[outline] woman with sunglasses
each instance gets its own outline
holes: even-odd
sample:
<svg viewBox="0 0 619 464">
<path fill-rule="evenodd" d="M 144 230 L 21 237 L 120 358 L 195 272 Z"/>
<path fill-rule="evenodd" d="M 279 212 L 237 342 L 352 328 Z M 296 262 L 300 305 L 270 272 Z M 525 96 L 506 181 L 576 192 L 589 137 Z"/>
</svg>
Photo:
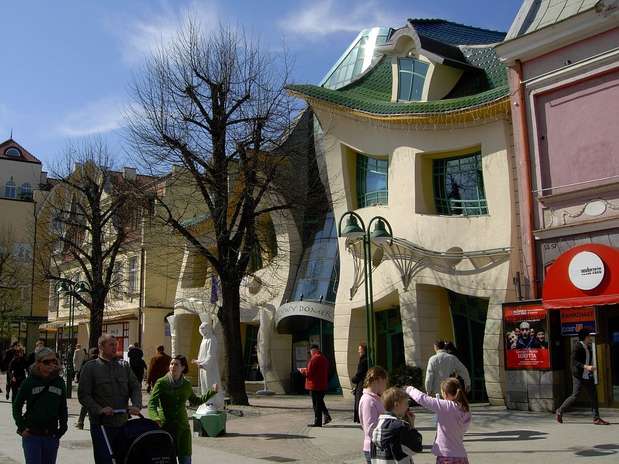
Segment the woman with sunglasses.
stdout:
<svg viewBox="0 0 619 464">
<path fill-rule="evenodd" d="M 55 464 L 60 439 L 67 430 L 67 422 L 68 418 L 65 381 L 59 375 L 59 362 L 55 352 L 48 348 L 42 348 L 35 355 L 35 361 L 30 374 L 22 384 L 13 403 L 13 416 L 17 426 L 17 433 L 21 435 L 26 464 Z M 24 414 L 23 410 L 23 404 L 27 406 Z"/>
<path fill-rule="evenodd" d="M 194 406 L 204 403 L 217 393 L 217 384 L 204 395 L 198 396 L 194 394 L 191 383 L 184 376 L 188 371 L 188 363 L 186 357 L 178 354 L 170 362 L 168 374 L 158 380 L 153 388 L 148 405 L 149 417 L 159 423 L 161 427 L 172 435 L 176 444 L 177 455 L 179 464 L 190 464 L 192 451 L 191 443 L 192 437 L 187 414 L 187 402 Z"/>
</svg>

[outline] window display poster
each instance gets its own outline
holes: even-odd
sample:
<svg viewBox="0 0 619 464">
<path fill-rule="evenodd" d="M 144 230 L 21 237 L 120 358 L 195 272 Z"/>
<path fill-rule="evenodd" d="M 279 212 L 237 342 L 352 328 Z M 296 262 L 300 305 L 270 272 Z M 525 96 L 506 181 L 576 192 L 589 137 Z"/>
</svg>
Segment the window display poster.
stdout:
<svg viewBox="0 0 619 464">
<path fill-rule="evenodd" d="M 596 332 L 595 311 L 593 307 L 586 307 L 582 308 L 576 308 L 562 309 L 560 310 L 561 330 L 561 336 L 576 336 L 581 329 L 587 329 L 592 333 Z"/>
<path fill-rule="evenodd" d="M 548 339 L 548 319 L 547 310 L 540 305 L 503 305 L 503 319 L 506 369 L 522 369 L 543 370 L 550 369 L 550 357 Z"/>
</svg>

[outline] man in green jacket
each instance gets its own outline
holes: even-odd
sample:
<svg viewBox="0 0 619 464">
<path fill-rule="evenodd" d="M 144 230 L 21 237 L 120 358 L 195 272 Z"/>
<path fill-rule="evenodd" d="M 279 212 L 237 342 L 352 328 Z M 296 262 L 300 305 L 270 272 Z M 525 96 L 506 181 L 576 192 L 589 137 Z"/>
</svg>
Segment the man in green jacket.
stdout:
<svg viewBox="0 0 619 464">
<path fill-rule="evenodd" d="M 31 374 L 22 384 L 13 403 L 13 416 L 17 426 L 17 433 L 21 435 L 26 464 L 55 464 L 60 438 L 67 430 L 67 422 L 68 418 L 65 383 L 59 375 L 59 362 L 55 353 L 51 349 L 43 347 L 35 355 L 35 362 L 32 368 Z M 27 406 L 24 414 L 23 410 L 23 404 Z"/>
<path fill-rule="evenodd" d="M 121 428 L 128 420 L 129 415 L 139 415 L 141 407 L 141 386 L 127 362 L 116 357 L 117 342 L 115 337 L 109 334 L 104 334 L 98 339 L 99 355 L 98 359 L 90 361 L 84 365 L 80 376 L 78 391 L 79 402 L 87 408 L 91 426 L 90 431 L 93 444 L 93 451 L 96 464 L 104 464 L 113 463 L 102 430 L 103 426 L 110 442 L 113 443 Z M 132 406 L 128 407 L 130 399 Z"/>
</svg>

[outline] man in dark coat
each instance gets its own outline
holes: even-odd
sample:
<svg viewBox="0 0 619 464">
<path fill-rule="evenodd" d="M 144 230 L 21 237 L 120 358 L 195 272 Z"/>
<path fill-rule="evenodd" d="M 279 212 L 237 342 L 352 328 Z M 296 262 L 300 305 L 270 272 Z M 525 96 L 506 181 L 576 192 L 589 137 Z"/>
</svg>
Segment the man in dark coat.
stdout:
<svg viewBox="0 0 619 464">
<path fill-rule="evenodd" d="M 130 346 L 127 355 L 129 359 L 129 364 L 131 369 L 135 375 L 141 385 L 143 379 L 146 366 L 144 359 L 143 360 L 144 354 L 137 342 L 132 346 Z"/>
<path fill-rule="evenodd" d="M 147 377 L 147 392 L 150 392 L 157 380 L 167 374 L 169 370 L 169 366 L 172 358 L 167 354 L 165 353 L 165 349 L 163 345 L 157 346 L 157 354 L 150 359 Z"/>
<path fill-rule="evenodd" d="M 363 393 L 363 386 L 366 374 L 368 370 L 367 348 L 365 343 L 360 343 L 358 347 L 359 359 L 356 374 L 351 378 L 351 382 L 355 384 L 353 391 L 355 398 L 353 419 L 355 423 L 360 423 L 359 413 L 358 409 L 360 400 Z"/>
<path fill-rule="evenodd" d="M 579 332 L 579 341 L 575 346 L 571 357 L 573 388 L 573 392 L 556 411 L 556 421 L 563 424 L 563 413 L 571 406 L 575 403 L 580 392 L 583 388 L 587 391 L 591 399 L 592 404 L 593 422 L 596 425 L 608 425 L 608 422 L 601 419 L 599 414 L 597 392 L 594 377 L 595 370 L 592 347 L 591 348 L 592 341 L 590 331 L 582 328 Z"/>
<path fill-rule="evenodd" d="M 324 397 L 328 388 L 328 381 L 329 361 L 321 352 L 318 345 L 313 344 L 310 348 L 310 352 L 311 356 L 306 368 L 300 368 L 299 371 L 306 377 L 305 388 L 310 391 L 311 395 L 315 418 L 314 423 L 307 426 L 311 427 L 321 427 L 323 424 L 323 413 L 325 425 L 332 420 L 324 402 Z"/>
</svg>

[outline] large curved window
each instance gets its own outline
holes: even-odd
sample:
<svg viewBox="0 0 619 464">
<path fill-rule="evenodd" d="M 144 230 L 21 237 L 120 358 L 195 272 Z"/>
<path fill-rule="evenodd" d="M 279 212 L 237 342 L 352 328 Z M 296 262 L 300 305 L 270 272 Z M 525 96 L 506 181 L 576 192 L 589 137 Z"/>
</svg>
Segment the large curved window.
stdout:
<svg viewBox="0 0 619 464">
<path fill-rule="evenodd" d="M 319 301 L 334 303 L 337 290 L 339 267 L 336 227 L 332 212 L 324 216 L 322 224 L 318 223 L 308 241 L 308 245 L 304 251 L 301 263 L 298 270 L 294 288 L 291 297 L 292 301 L 306 300 Z"/>
<path fill-rule="evenodd" d="M 400 58 L 398 61 L 398 100 L 403 101 L 418 101 L 422 99 L 423 89 L 426 75 L 428 68 L 428 64 L 413 58 Z"/>
<path fill-rule="evenodd" d="M 16 198 L 16 185 L 12 177 L 11 177 L 9 181 L 6 182 L 5 187 L 5 197 L 10 198 Z"/>
<path fill-rule="evenodd" d="M 444 215 L 483 215 L 488 214 L 487 202 L 485 195 L 481 159 L 481 155 L 479 152 L 470 155 L 450 158 L 438 159 L 433 160 L 433 176 L 435 204 L 437 213 Z"/>
<path fill-rule="evenodd" d="M 357 194 L 358 208 L 376 205 L 384 205 L 388 204 L 388 160 L 369 157 L 361 154 L 357 154 Z"/>
</svg>

